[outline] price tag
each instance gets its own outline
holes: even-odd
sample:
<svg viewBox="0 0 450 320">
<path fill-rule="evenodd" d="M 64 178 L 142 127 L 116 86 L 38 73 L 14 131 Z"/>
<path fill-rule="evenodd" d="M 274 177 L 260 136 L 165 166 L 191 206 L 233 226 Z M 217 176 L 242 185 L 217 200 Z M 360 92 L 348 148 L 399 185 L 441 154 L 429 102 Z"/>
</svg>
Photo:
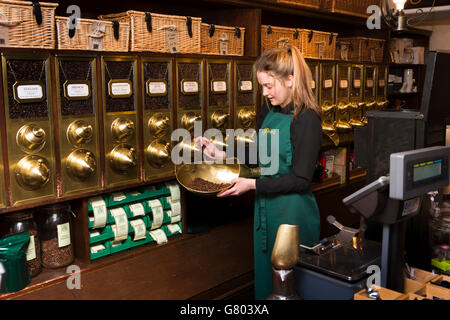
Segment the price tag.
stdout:
<svg viewBox="0 0 450 320">
<path fill-rule="evenodd" d="M 373 88 L 374 82 L 373 84 L 373 79 L 367 79 L 366 82 L 366 87 L 371 88 Z"/>
<path fill-rule="evenodd" d="M 182 233 L 181 229 L 178 224 L 169 224 L 171 225 L 167 225 L 168 230 L 173 234 L 178 233 Z"/>
<path fill-rule="evenodd" d="M 176 30 L 172 29 L 167 29 L 166 32 L 166 38 L 170 54 L 171 53 L 175 53 L 179 52 L 179 45 L 178 34 Z"/>
<path fill-rule="evenodd" d="M 198 93 L 199 91 L 199 84 L 197 80 L 182 80 L 181 84 L 182 86 L 182 93 L 185 95 L 194 95 Z"/>
<path fill-rule="evenodd" d="M 157 243 L 158 244 L 160 244 L 168 242 L 167 236 L 166 235 L 164 231 L 160 229 L 156 229 L 158 230 L 153 230 L 149 232 L 152 237 Z"/>
<path fill-rule="evenodd" d="M 166 81 L 162 79 L 160 80 L 153 80 L 149 79 L 146 83 L 146 90 L 148 95 L 151 96 L 166 96 L 167 94 L 167 85 Z"/>
<path fill-rule="evenodd" d="M 128 228 L 128 220 L 125 212 L 123 208 L 116 208 L 111 210 L 111 214 L 114 218 L 116 224 L 111 226 L 111 227 L 114 233 L 114 241 L 121 241 L 126 239 L 129 231 Z"/>
<path fill-rule="evenodd" d="M 211 89 L 212 93 L 220 93 L 222 94 L 227 92 L 227 82 L 224 80 L 212 80 L 211 83 Z"/>
<path fill-rule="evenodd" d="M 26 261 L 28 261 L 32 260 L 36 258 L 35 237 L 32 235 L 30 235 L 30 239 L 28 247 L 26 253 Z"/>
<path fill-rule="evenodd" d="M 356 88 L 360 88 L 361 86 L 361 80 L 359 79 L 354 79 L 353 82 L 353 87 Z"/>
<path fill-rule="evenodd" d="M 130 221 L 131 226 L 134 228 L 134 236 L 133 241 L 142 240 L 140 239 L 145 239 L 146 235 L 146 229 L 144 221 L 140 219 L 136 219 L 138 220 L 134 220 Z"/>
<path fill-rule="evenodd" d="M 333 83 L 332 79 L 326 79 L 328 80 L 324 80 L 323 84 L 324 88 L 332 88 L 333 84 Z"/>
<path fill-rule="evenodd" d="M 173 184 L 166 183 L 166 186 L 170 191 L 171 196 L 170 197 L 171 201 L 179 201 L 180 199 L 180 188 L 178 184 L 172 183 Z"/>
<path fill-rule="evenodd" d="M 90 83 L 87 81 L 77 81 L 68 80 L 63 84 L 64 92 L 64 97 L 69 100 L 86 100 L 90 98 L 91 96 L 91 90 Z"/>
<path fill-rule="evenodd" d="M 130 81 L 126 79 L 113 79 L 108 82 L 108 92 L 111 98 L 127 98 L 131 96 L 133 94 L 132 85 L 131 81 Z"/>
<path fill-rule="evenodd" d="M 253 90 L 253 82 L 250 80 L 240 80 L 239 83 L 239 91 L 244 93 L 247 92 L 252 92 Z"/>
<path fill-rule="evenodd" d="M 227 55 L 228 53 L 228 45 L 229 41 L 226 39 L 220 39 L 219 42 L 219 53 L 222 55 Z"/>
<path fill-rule="evenodd" d="M 101 197 L 97 197 L 93 198 L 90 198 L 89 201 L 93 209 L 94 219 L 94 224 L 93 228 L 95 229 L 97 228 L 101 228 L 105 226 L 107 221 L 107 213 L 106 204 L 103 198 Z"/>
<path fill-rule="evenodd" d="M 164 213 L 161 202 L 158 200 L 149 200 L 148 203 L 152 210 L 153 220 L 151 228 L 151 230 L 159 228 L 161 226 L 163 221 Z"/>
<path fill-rule="evenodd" d="M 22 81 L 14 83 L 13 88 L 13 92 L 14 98 L 17 102 L 21 103 L 42 102 L 45 98 L 45 92 L 44 87 L 42 83 L 38 81 Z"/>
<path fill-rule="evenodd" d="M 0 45 L 1 47 L 5 46 L 9 46 L 9 28 L 6 26 L 0 26 Z M 4 16 L 3 13 L 2 16 Z"/>
<path fill-rule="evenodd" d="M 133 214 L 133 217 L 141 216 L 145 216 L 145 210 L 143 205 L 141 204 L 143 203 L 134 203 L 136 204 L 131 204 L 129 205 L 130 209 Z"/>
<path fill-rule="evenodd" d="M 67 223 L 63 224 L 57 225 L 58 245 L 59 248 L 67 246 L 71 244 L 70 233 L 70 227 L 69 223 Z"/>
<path fill-rule="evenodd" d="M 121 192 L 116 192 L 118 193 L 114 193 L 111 195 L 111 199 L 116 202 L 121 201 L 126 199 L 126 195 L 125 194 Z"/>
</svg>

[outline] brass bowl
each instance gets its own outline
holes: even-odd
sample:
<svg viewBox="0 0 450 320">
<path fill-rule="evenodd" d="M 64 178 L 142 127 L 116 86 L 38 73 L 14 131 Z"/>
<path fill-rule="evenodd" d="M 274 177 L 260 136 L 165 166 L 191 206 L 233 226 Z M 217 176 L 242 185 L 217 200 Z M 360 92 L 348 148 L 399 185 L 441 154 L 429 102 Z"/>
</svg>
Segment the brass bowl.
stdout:
<svg viewBox="0 0 450 320">
<path fill-rule="evenodd" d="M 179 183 L 187 190 L 195 194 L 205 196 L 214 196 L 223 191 L 231 187 L 231 181 L 240 176 L 240 167 L 237 158 L 233 158 L 233 164 L 227 164 L 225 159 L 221 165 L 214 162 L 208 162 L 185 164 L 180 165 L 175 168 L 176 177 Z M 195 178 L 200 178 L 207 181 L 218 184 L 228 184 L 230 185 L 219 190 L 209 191 L 205 191 L 192 189 L 189 185 L 193 182 Z"/>
</svg>

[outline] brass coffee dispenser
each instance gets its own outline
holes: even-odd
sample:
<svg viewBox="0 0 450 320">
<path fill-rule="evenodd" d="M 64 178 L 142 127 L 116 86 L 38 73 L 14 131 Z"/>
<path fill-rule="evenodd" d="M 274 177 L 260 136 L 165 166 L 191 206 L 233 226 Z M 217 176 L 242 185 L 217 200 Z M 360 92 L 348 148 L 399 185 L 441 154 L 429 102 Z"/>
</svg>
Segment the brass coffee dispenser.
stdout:
<svg viewBox="0 0 450 320">
<path fill-rule="evenodd" d="M 353 134 L 351 122 L 351 113 L 352 109 L 351 107 L 349 98 L 350 94 L 350 77 L 351 65 L 343 63 L 338 63 L 336 69 L 337 67 L 336 84 L 336 99 L 337 103 L 336 114 L 336 128 L 338 132 L 339 138 L 340 143 L 347 143 L 353 141 Z"/>
<path fill-rule="evenodd" d="M 137 105 L 136 101 L 137 97 L 136 90 L 137 76 L 136 72 L 137 68 L 137 61 L 135 57 L 102 56 L 103 110 L 104 153 L 105 157 L 105 186 L 110 187 L 127 184 L 140 181 L 140 172 L 141 165 L 140 161 L 139 138 L 139 132 L 142 118 L 138 116 Z"/>
<path fill-rule="evenodd" d="M 142 93 L 143 95 L 143 123 L 144 155 L 144 179 L 148 181 L 155 179 L 172 176 L 174 167 L 171 158 L 171 134 L 173 130 L 173 100 L 172 59 L 143 57 L 141 61 L 142 79 L 142 83 L 145 88 Z"/>
<path fill-rule="evenodd" d="M 364 100 L 365 106 L 363 119 L 363 123 L 367 124 L 367 118 L 365 115 L 366 112 L 376 110 L 377 106 L 376 97 L 376 83 L 375 85 L 376 77 L 376 66 L 372 65 L 364 65 Z"/>
<path fill-rule="evenodd" d="M 56 182 L 57 177 L 54 144 L 54 134 L 52 110 L 50 67 L 50 57 L 46 55 L 35 54 L 31 55 L 12 55 L 2 53 L 4 105 L 5 118 L 6 122 L 8 161 L 11 195 L 11 205 L 15 206 L 38 200 L 53 199 L 58 196 Z"/>
<path fill-rule="evenodd" d="M 378 110 L 382 111 L 387 109 L 389 102 L 387 99 L 387 95 L 388 73 L 388 67 L 385 65 L 378 65 L 377 68 L 377 88 L 376 92 L 377 110 Z"/>
<path fill-rule="evenodd" d="M 194 127 L 195 123 L 202 124 L 202 132 L 198 132 L 197 135 L 202 135 L 204 126 L 203 125 L 203 92 L 203 60 L 199 59 L 181 58 L 176 60 L 176 73 L 177 117 L 176 123 L 178 128 L 182 128 L 188 130 L 194 139 Z"/>
<path fill-rule="evenodd" d="M 360 127 L 365 125 L 362 121 L 363 116 L 363 112 L 365 105 L 363 102 L 363 65 L 358 65 L 356 64 L 351 66 L 350 92 L 350 98 L 349 96 L 350 104 L 350 124 L 354 127 Z"/>
<path fill-rule="evenodd" d="M 320 62 L 320 80 L 319 99 L 322 110 L 322 129 L 324 134 L 323 145 L 326 146 L 332 145 L 333 146 L 338 146 L 340 142 L 336 127 L 337 123 L 336 113 L 337 113 L 335 90 L 336 72 L 336 64 L 331 62 Z"/>
<path fill-rule="evenodd" d="M 319 82 L 320 84 L 319 77 L 319 62 L 314 60 L 306 59 L 306 62 L 307 64 L 310 69 L 312 76 L 312 80 L 311 87 L 315 96 L 317 100 L 318 102 L 319 100 L 319 90 L 317 89 Z"/>
<path fill-rule="evenodd" d="M 96 73 L 96 58 L 91 56 L 58 56 L 55 59 L 57 104 L 58 108 L 60 151 L 62 184 L 62 195 L 76 194 L 101 189 L 101 176 L 98 115 L 98 110 Z"/>
<path fill-rule="evenodd" d="M 243 131 L 241 135 L 237 135 L 236 139 L 246 143 L 254 143 L 256 140 L 256 132 L 248 129 L 256 129 L 256 98 L 257 91 L 255 63 L 255 60 L 237 60 L 234 64 L 234 73 L 233 77 L 235 85 L 234 88 L 234 129 L 242 129 Z"/>
</svg>

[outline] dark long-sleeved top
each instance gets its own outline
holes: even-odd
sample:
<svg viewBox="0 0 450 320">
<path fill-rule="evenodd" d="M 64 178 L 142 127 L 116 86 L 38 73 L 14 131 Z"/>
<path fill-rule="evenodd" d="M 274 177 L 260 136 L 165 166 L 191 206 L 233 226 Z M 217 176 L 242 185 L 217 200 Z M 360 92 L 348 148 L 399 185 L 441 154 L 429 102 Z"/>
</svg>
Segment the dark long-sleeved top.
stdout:
<svg viewBox="0 0 450 320">
<path fill-rule="evenodd" d="M 308 189 L 313 176 L 316 164 L 319 156 L 322 140 L 322 134 L 321 121 L 318 115 L 312 109 L 308 109 L 297 116 L 297 118 L 292 120 L 290 128 L 290 137 L 292 148 L 292 172 L 278 177 L 271 177 L 256 180 L 256 191 L 263 194 L 298 193 L 304 192 Z M 264 120 L 270 110 L 266 103 L 257 117 L 257 130 L 261 129 Z M 276 106 L 271 106 L 275 112 L 290 113 L 293 107 L 292 104 L 283 108 Z"/>
</svg>

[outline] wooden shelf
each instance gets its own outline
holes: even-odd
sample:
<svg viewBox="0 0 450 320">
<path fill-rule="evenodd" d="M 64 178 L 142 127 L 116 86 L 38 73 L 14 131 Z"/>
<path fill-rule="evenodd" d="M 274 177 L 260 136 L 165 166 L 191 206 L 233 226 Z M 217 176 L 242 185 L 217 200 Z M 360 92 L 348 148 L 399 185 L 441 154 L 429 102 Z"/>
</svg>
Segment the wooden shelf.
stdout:
<svg viewBox="0 0 450 320">
<path fill-rule="evenodd" d="M 420 67 L 427 66 L 424 64 L 416 64 L 400 63 L 389 63 L 389 66 L 394 68 L 398 67 L 399 68 L 409 68 Z"/>
</svg>

